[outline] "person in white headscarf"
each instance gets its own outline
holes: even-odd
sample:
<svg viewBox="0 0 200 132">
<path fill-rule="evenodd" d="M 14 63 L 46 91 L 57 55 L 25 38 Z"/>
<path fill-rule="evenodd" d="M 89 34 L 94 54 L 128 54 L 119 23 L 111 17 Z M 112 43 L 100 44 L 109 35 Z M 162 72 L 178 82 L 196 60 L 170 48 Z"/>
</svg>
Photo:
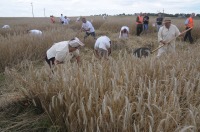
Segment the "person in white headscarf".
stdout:
<svg viewBox="0 0 200 132">
<path fill-rule="evenodd" d="M 46 54 L 46 58 L 45 58 L 47 63 L 48 63 L 50 67 L 53 65 L 61 64 L 65 62 L 63 61 L 69 61 L 73 58 L 76 58 L 77 62 L 77 63 L 81 63 L 80 62 L 79 47 L 81 47 L 85 45 L 76 37 L 68 41 L 64 41 L 56 43 L 49 49 L 47 50 Z"/>
</svg>

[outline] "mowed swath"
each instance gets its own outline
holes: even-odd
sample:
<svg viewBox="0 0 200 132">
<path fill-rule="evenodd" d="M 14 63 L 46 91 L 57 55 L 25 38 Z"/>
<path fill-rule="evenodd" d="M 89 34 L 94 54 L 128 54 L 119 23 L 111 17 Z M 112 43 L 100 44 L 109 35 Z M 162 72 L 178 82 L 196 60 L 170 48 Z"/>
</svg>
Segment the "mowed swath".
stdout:
<svg viewBox="0 0 200 132">
<path fill-rule="evenodd" d="M 53 43 L 70 39 L 75 36 L 83 40 L 84 33 L 78 33 L 81 23 L 72 22 L 69 26 L 63 26 L 59 24 L 51 24 L 47 18 L 34 18 L 13 19 L 3 20 L 14 29 L 6 30 L 1 30 L 0 44 L 1 72 L 7 67 L 5 73 L 9 82 L 10 78 L 10 88 L 13 88 L 29 98 L 34 100 L 34 104 L 38 107 L 42 103 L 42 107 L 49 116 L 54 126 L 58 126 L 60 131 L 136 131 L 196 131 L 200 130 L 199 118 L 200 108 L 199 98 L 200 94 L 200 62 L 199 58 L 200 42 L 199 36 L 200 32 L 197 25 L 200 21 L 195 19 L 196 26 L 192 33 L 196 42 L 192 45 L 182 42 L 182 39 L 177 39 L 177 54 L 174 56 L 170 55 L 161 57 L 160 59 L 156 59 L 156 53 L 148 57 L 140 59 L 132 56 L 132 49 L 150 45 L 153 49 L 158 47 L 156 30 L 151 27 L 148 34 L 144 34 L 140 37 L 136 37 L 135 32 L 135 17 L 110 17 L 105 21 L 100 17 L 89 17 L 88 20 L 93 19 L 93 24 L 96 29 L 97 36 L 106 35 L 110 37 L 113 42 L 112 53 L 109 61 L 100 61 L 96 60 L 93 54 L 93 49 L 94 42 L 93 38 L 88 38 L 85 43 L 85 48 L 81 49 L 82 64 L 80 67 L 75 63 L 69 63 L 56 67 L 54 75 L 49 78 L 50 68 L 44 63 L 44 56 L 46 51 Z M 131 33 L 129 40 L 122 40 L 118 39 L 120 28 L 125 25 L 129 26 Z M 39 38 L 37 37 L 31 37 L 25 33 L 28 28 L 38 29 L 43 31 L 43 36 Z M 173 19 L 174 24 L 178 26 L 181 31 L 184 31 L 184 19 Z M 151 18 L 151 25 L 155 18 Z"/>
</svg>

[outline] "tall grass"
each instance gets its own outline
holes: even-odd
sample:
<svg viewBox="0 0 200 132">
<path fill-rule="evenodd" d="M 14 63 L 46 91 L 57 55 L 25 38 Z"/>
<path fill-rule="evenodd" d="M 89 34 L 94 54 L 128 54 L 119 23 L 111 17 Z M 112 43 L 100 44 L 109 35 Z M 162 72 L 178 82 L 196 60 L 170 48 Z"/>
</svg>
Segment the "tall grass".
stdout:
<svg viewBox="0 0 200 132">
<path fill-rule="evenodd" d="M 26 19 L 22 22 L 17 21 L 15 22 L 7 21 L 15 27 L 7 31 L 1 29 L 0 34 L 5 34 L 0 37 L 0 58 L 1 62 L 0 67 L 0 71 L 5 71 L 8 88 L 12 88 L 19 92 L 32 101 L 35 106 L 45 111 L 52 123 L 59 131 L 196 131 L 200 130 L 200 117 L 199 119 L 200 107 L 199 99 L 200 91 L 200 79 L 199 40 L 198 38 L 199 32 L 198 26 L 193 31 L 193 35 L 197 36 L 195 45 L 188 45 L 180 40 L 177 44 L 177 54 L 169 55 L 165 55 L 158 59 L 153 55 L 147 58 L 140 59 L 133 57 L 131 51 L 135 48 L 149 45 L 153 48 L 157 47 L 157 35 L 152 27 L 151 33 L 138 37 L 134 36 L 135 26 L 132 22 L 136 18 L 128 17 L 114 17 L 104 21 L 99 18 L 93 18 L 96 29 L 97 36 L 106 35 L 110 37 L 113 42 L 112 47 L 113 51 L 109 61 L 97 61 L 91 52 L 95 42 L 91 36 L 85 41 L 86 47 L 81 50 L 82 64 L 78 66 L 75 62 L 57 66 L 54 70 L 53 76 L 48 66 L 43 64 L 43 60 L 46 51 L 53 43 L 70 39 L 75 36 L 83 40 L 84 33 L 78 33 L 81 23 L 72 22 L 70 26 L 63 26 L 59 24 L 50 25 L 47 19 L 35 19 L 34 22 Z M 119 31 L 122 25 L 127 25 L 132 27 L 132 34 L 128 40 L 122 40 L 118 39 Z M 33 37 L 22 32 L 29 28 L 35 27 L 39 29 L 43 29 L 44 32 L 42 37 Z M 185 29 L 179 20 L 173 21 L 181 29 Z M 20 24 L 20 23 L 28 26 L 21 26 L 19 32 L 15 32 Z"/>
</svg>

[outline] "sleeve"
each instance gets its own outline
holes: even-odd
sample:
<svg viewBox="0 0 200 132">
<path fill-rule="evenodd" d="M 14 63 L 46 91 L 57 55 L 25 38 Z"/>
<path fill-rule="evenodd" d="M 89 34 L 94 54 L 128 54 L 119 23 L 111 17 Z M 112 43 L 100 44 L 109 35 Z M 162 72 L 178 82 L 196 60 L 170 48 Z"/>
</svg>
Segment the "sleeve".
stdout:
<svg viewBox="0 0 200 132">
<path fill-rule="evenodd" d="M 88 28 L 91 29 L 92 27 L 92 26 L 91 22 L 88 22 Z"/>
<path fill-rule="evenodd" d="M 162 36 L 162 32 L 163 28 L 162 26 L 159 30 L 158 35 L 158 42 L 162 41 L 163 40 Z"/>
</svg>

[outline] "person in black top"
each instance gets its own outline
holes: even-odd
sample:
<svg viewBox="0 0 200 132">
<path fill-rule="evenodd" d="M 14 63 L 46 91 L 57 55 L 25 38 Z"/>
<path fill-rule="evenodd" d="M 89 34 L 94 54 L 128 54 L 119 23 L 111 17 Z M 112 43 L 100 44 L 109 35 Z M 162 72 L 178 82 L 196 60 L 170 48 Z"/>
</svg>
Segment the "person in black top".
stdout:
<svg viewBox="0 0 200 132">
<path fill-rule="evenodd" d="M 159 31 L 160 27 L 162 26 L 163 18 L 160 13 L 159 15 L 158 13 L 158 18 L 156 20 L 157 27 L 157 31 Z"/>
<path fill-rule="evenodd" d="M 143 24 L 144 28 L 143 26 L 144 31 L 147 31 L 148 29 L 149 20 L 149 16 L 145 13 L 144 12 Z"/>
</svg>

